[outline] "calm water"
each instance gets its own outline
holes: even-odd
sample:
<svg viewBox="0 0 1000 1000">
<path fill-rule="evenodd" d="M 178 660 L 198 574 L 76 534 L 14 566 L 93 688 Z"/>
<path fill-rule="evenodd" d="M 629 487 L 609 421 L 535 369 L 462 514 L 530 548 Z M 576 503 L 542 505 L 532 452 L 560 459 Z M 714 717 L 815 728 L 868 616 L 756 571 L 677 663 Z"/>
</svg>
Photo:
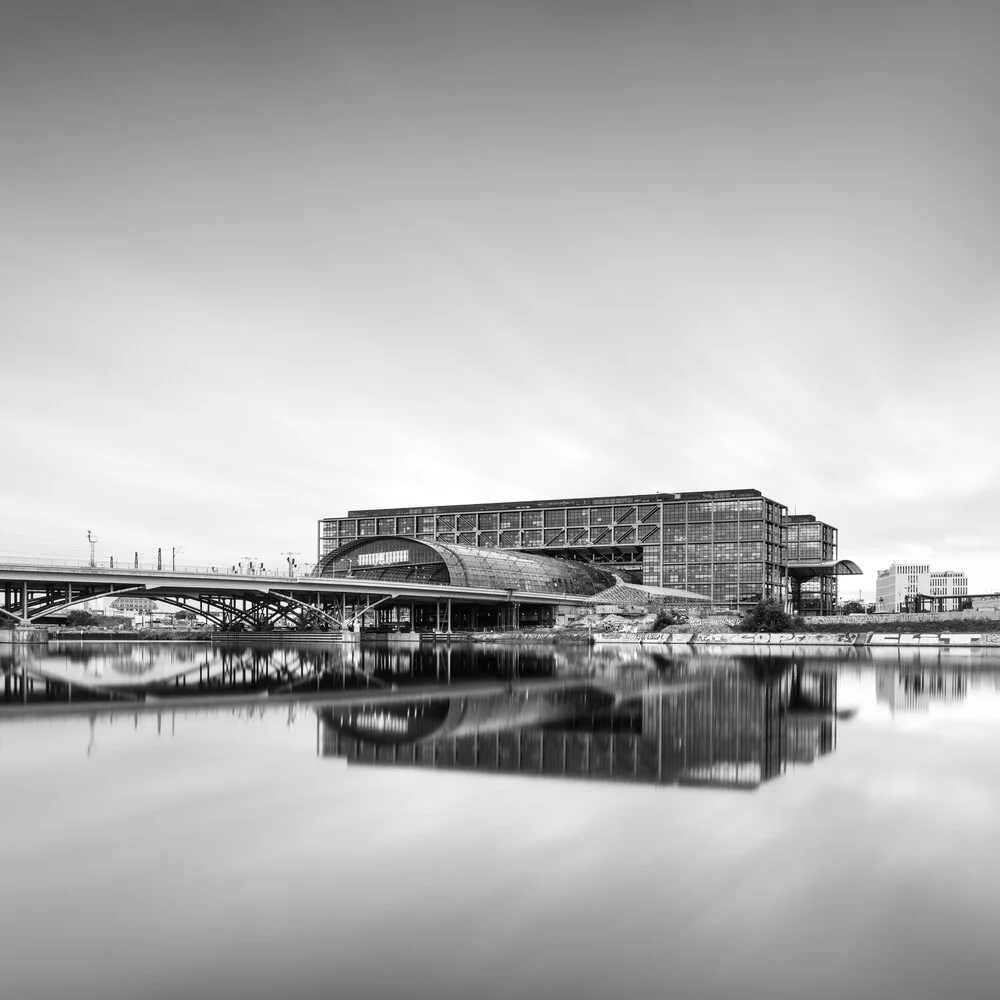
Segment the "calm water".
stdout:
<svg viewBox="0 0 1000 1000">
<path fill-rule="evenodd" d="M 858 651 L 646 654 L 622 648 L 364 649 L 80 643 L 39 653 L 0 654 L 5 680 L 0 697 L 0 997 L 725 997 L 995 997 L 1000 975 L 1000 663 L 979 650 Z"/>
</svg>

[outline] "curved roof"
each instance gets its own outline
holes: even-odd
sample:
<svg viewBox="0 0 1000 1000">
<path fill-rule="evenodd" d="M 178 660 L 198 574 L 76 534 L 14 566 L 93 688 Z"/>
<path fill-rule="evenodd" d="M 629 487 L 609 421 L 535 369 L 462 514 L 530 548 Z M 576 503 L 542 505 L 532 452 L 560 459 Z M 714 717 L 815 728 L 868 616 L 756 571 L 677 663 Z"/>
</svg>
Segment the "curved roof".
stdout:
<svg viewBox="0 0 1000 1000">
<path fill-rule="evenodd" d="M 863 570 L 854 562 L 847 559 L 819 561 L 790 561 L 786 567 L 789 575 L 802 579 L 807 579 L 817 576 L 844 575 L 863 575 Z"/>
<path fill-rule="evenodd" d="M 617 578 L 611 573 L 584 562 L 506 549 L 479 547 L 399 536 L 379 536 L 361 538 L 346 544 L 323 557 L 317 569 L 317 575 L 327 577 L 347 575 L 358 578 L 403 582 L 426 581 L 458 586 L 543 593 L 565 593 L 577 596 L 592 596 L 615 584 Z"/>
</svg>

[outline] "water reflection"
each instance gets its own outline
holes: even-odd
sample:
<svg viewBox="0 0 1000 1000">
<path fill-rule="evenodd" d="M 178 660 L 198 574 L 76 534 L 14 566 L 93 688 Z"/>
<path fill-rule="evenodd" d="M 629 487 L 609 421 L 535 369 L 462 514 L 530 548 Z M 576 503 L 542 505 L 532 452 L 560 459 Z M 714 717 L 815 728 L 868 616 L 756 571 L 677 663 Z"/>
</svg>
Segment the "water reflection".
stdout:
<svg viewBox="0 0 1000 1000">
<path fill-rule="evenodd" d="M 837 748 L 837 726 L 853 713 L 837 704 L 842 678 L 870 676 L 871 704 L 894 717 L 964 706 L 972 690 L 997 689 L 998 673 L 980 669 L 994 661 L 923 648 L 872 651 L 763 649 L 736 655 L 731 648 L 650 650 L 635 647 L 485 646 L 426 646 L 396 649 L 383 646 L 210 643 L 147 644 L 125 642 L 5 649 L 0 712 L 75 710 L 91 715 L 90 753 L 94 745 L 93 720 L 133 712 L 136 728 L 142 715 L 156 714 L 158 731 L 166 708 L 173 728 L 176 713 L 224 706 L 251 719 L 269 703 L 287 705 L 290 719 L 301 710 L 316 714 L 318 752 L 354 763 L 752 790 L 785 773 L 789 767 L 817 762 Z"/>
<path fill-rule="evenodd" d="M 833 751 L 836 741 L 836 673 L 810 673 L 799 666 L 781 671 L 762 670 L 760 661 L 730 657 L 726 666 L 692 676 L 683 671 L 672 679 L 635 685 L 590 684 L 539 691 L 527 688 L 481 694 L 466 694 L 390 703 L 377 699 L 359 704 L 327 707 L 318 711 L 320 753 L 358 763 L 497 772 L 752 790 L 784 773 L 788 764 L 809 763 Z"/>
<path fill-rule="evenodd" d="M 944 704 L 964 701 L 968 694 L 969 676 L 963 673 L 924 669 L 918 670 L 909 669 L 903 670 L 885 670 L 879 673 L 876 687 L 878 701 L 888 707 L 893 715 L 900 713 L 925 713 L 930 711 L 932 703 Z"/>
</svg>

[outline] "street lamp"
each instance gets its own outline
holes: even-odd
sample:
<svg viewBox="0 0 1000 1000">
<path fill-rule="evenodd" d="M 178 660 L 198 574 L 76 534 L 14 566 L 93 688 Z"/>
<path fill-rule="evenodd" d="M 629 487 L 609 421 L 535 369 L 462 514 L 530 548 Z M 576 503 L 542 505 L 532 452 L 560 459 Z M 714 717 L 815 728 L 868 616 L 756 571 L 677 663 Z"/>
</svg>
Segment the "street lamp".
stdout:
<svg viewBox="0 0 1000 1000">
<path fill-rule="evenodd" d="M 172 571 L 176 572 L 176 555 L 180 552 L 182 547 L 172 547 Z"/>
</svg>

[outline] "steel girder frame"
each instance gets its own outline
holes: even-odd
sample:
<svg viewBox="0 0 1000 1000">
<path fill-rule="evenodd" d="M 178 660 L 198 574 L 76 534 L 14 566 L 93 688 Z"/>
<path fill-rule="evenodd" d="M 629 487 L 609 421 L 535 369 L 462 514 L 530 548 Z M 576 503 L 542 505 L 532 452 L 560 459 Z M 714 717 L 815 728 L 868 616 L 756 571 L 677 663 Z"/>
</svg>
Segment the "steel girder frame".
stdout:
<svg viewBox="0 0 1000 1000">
<path fill-rule="evenodd" d="M 5 587 L 4 607 L 0 609 L 5 615 L 20 621 L 34 623 L 42 616 L 65 610 L 101 597 L 117 596 L 134 593 L 145 593 L 145 587 L 115 587 L 113 583 L 103 584 L 84 584 L 75 588 L 72 583 L 59 584 L 24 581 L 20 587 Z"/>
<path fill-rule="evenodd" d="M 392 595 L 373 601 L 369 594 L 363 607 L 357 602 L 361 612 L 349 613 L 345 595 L 316 595 L 316 602 L 311 604 L 287 593 L 249 589 L 236 592 L 164 593 L 142 586 L 117 586 L 112 582 L 90 583 L 22 581 L 4 586 L 0 620 L 32 623 L 44 616 L 63 611 L 99 598 L 135 594 L 193 612 L 222 630 L 269 630 L 282 621 L 294 628 L 327 627 L 336 630 L 347 629 L 367 611 L 389 599 Z"/>
<path fill-rule="evenodd" d="M 184 594 L 161 594 L 154 590 L 142 591 L 147 597 L 193 612 L 224 631 L 268 631 L 281 622 L 300 629 L 325 625 L 335 630 L 347 629 L 354 619 L 348 619 L 343 610 L 339 616 L 329 612 L 320 604 L 310 604 L 286 593 L 250 590 L 233 593 L 188 595 Z"/>
</svg>

